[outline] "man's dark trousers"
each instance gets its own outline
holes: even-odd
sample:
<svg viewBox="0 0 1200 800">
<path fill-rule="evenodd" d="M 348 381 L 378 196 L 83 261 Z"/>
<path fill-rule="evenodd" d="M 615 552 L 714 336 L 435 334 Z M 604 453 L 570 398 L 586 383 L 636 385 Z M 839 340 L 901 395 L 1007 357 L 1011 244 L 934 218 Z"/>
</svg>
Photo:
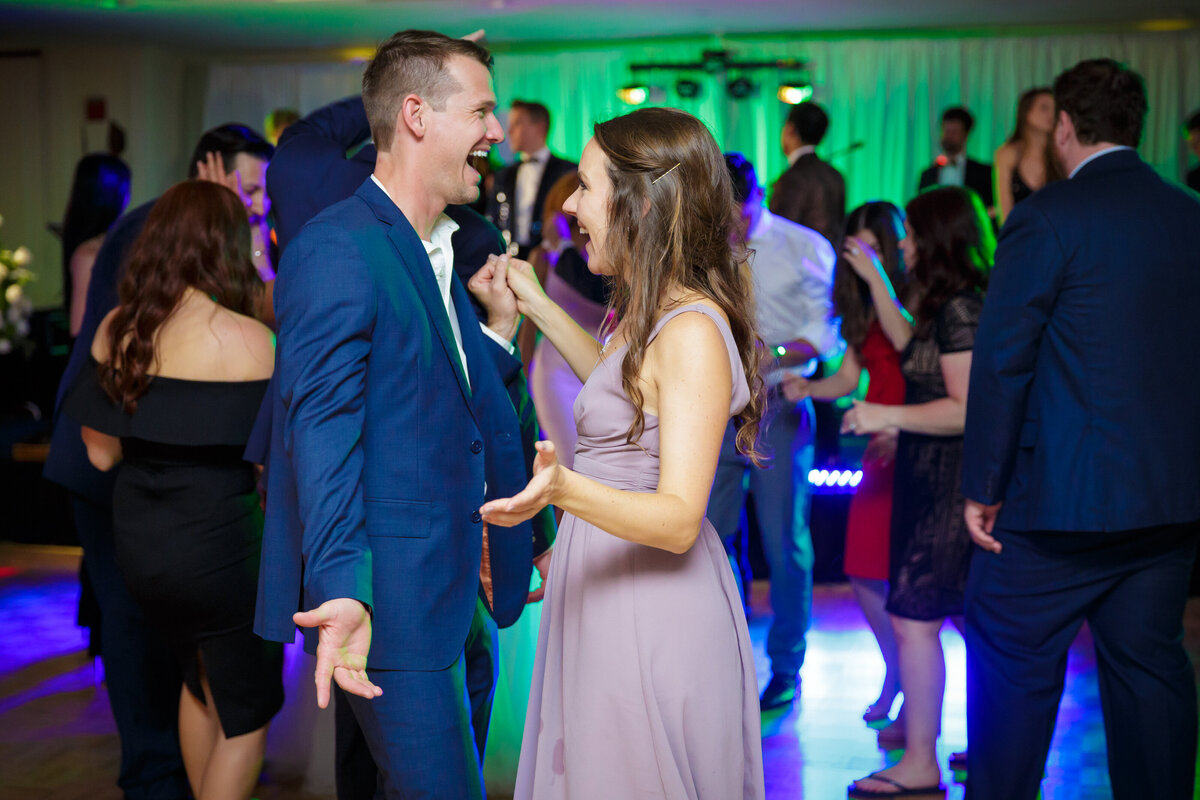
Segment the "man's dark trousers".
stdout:
<svg viewBox="0 0 1200 800">
<path fill-rule="evenodd" d="M 1117 800 L 1193 798 L 1197 742 L 1195 676 L 1183 644 L 1183 614 L 1200 522 L 1112 533 L 1018 532 L 995 530 L 1003 550 L 998 554 L 977 550 L 972 560 L 966 593 L 969 762 L 967 796 L 971 800 L 1034 800 L 1038 795 L 1064 683 L 1068 648 L 1086 619 L 1095 643 L 1113 797 Z M 1004 759 L 985 759 L 983 754 L 1005 752 Z"/>
</svg>

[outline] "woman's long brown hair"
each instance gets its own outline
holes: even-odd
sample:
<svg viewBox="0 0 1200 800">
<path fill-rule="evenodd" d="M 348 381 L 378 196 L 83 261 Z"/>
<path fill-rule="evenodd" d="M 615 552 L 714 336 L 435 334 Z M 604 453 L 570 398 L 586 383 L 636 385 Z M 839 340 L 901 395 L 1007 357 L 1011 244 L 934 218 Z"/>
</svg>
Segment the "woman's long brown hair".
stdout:
<svg viewBox="0 0 1200 800">
<path fill-rule="evenodd" d="M 251 241 L 246 209 L 236 194 L 228 188 L 209 182 L 193 180 L 175 185 L 157 200 L 132 248 L 119 289 L 120 303 L 108 329 L 108 361 L 100 367 L 100 387 L 130 414 L 136 409 L 138 398 L 148 389 L 157 357 L 155 345 L 157 331 L 172 316 L 189 286 L 208 295 L 221 305 L 242 315 L 253 316 L 262 286 L 251 260 Z"/>
<path fill-rule="evenodd" d="M 848 236 L 865 229 L 871 231 L 879 245 L 878 257 L 887 277 L 898 296 L 904 296 L 904 275 L 899 245 L 904 236 L 904 217 L 899 208 L 887 201 L 871 201 L 856 208 L 847 216 L 845 231 Z M 872 323 L 877 317 L 867 281 L 857 275 L 844 256 L 839 255 L 835 270 L 832 292 L 833 312 L 840 320 L 840 334 L 848 345 L 861 349 Z"/>
<path fill-rule="evenodd" d="M 972 291 L 982 295 L 987 288 L 987 277 L 992 267 L 996 244 L 991 224 L 977 195 L 965 187 L 943 186 L 926 191 L 909 202 L 906 208 L 907 220 L 916 244 L 917 260 L 909 273 L 909 307 L 914 308 L 915 334 L 918 338 L 927 338 L 937 315 L 949 300 L 957 294 Z"/>
<path fill-rule="evenodd" d="M 765 406 L 765 388 L 759 371 L 764 347 L 756 332 L 752 288 L 745 266 L 745 249 L 731 244 L 731 234 L 739 213 L 724 158 L 711 133 L 698 119 L 680 110 L 648 107 L 594 126 L 594 140 L 609 160 L 608 175 L 612 185 L 604 259 L 618 270 L 612 305 L 625 328 L 629 344 L 621 366 L 622 384 L 636 411 L 626 440 L 635 442 L 644 430 L 643 394 L 637 382 L 651 334 L 669 289 L 674 286 L 706 296 L 718 305 L 727 316 L 750 390 L 750 402 L 735 419 L 738 449 L 758 464 L 762 461 L 756 441 Z"/>
</svg>

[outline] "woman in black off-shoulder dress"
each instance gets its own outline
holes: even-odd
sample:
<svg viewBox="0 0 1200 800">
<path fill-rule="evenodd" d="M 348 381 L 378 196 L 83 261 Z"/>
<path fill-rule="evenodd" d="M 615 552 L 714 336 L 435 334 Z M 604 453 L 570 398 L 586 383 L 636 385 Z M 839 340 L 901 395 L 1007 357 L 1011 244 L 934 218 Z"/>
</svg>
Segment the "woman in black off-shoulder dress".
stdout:
<svg viewBox="0 0 1200 800">
<path fill-rule="evenodd" d="M 156 204 L 132 252 L 121 287 L 121 305 L 104 320 L 92 344 L 91 369 L 84 370 L 67 395 L 65 410 L 81 423 L 90 459 L 102 470 L 121 464 L 114 492 L 114 526 L 117 561 L 131 593 L 178 656 L 185 679 L 180 702 L 180 742 L 189 779 L 196 798 L 248 798 L 257 782 L 268 723 L 283 703 L 281 644 L 261 640 L 252 630 L 263 525 L 254 466 L 241 459 L 274 363 L 271 331 L 251 317 L 261 286 L 249 257 L 249 232 L 245 212 L 234 192 L 215 184 L 192 181 L 172 187 Z"/>
</svg>

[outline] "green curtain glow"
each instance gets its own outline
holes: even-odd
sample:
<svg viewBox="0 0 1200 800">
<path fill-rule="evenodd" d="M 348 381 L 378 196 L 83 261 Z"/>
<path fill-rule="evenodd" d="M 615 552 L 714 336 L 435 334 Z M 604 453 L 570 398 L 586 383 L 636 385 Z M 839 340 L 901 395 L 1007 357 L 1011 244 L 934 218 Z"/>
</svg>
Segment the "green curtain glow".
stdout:
<svg viewBox="0 0 1200 800">
<path fill-rule="evenodd" d="M 971 155 L 986 162 L 1013 129 L 1017 98 L 1028 87 L 1050 84 L 1057 73 L 1085 58 L 1109 56 L 1127 63 L 1145 76 L 1151 109 L 1140 153 L 1165 177 L 1178 181 L 1188 161 L 1180 130 L 1186 114 L 1200 105 L 1200 33 L 1181 33 L 980 38 L 913 38 L 820 40 L 803 38 L 652 41 L 571 52 L 499 52 L 496 57 L 496 90 L 502 102 L 514 98 L 542 100 L 554 111 L 556 121 L 551 136 L 553 150 L 577 157 L 590 134 L 591 123 L 632 109 L 616 98 L 615 89 L 631 81 L 630 63 L 696 61 L 704 48 L 727 47 L 741 60 L 771 60 L 782 57 L 807 59 L 816 99 L 829 111 L 833 123 L 820 149 L 846 175 L 849 206 L 875 198 L 903 202 L 915 194 L 917 175 L 938 154 L 938 121 L 943 108 L 960 103 L 971 109 L 977 120 L 968 148 Z M 676 73 L 640 73 L 638 79 L 667 89 L 665 104 L 682 108 L 706 121 L 724 150 L 740 150 L 758 166 L 761 180 L 769 184 L 786 166 L 778 135 L 788 107 L 775 98 L 776 86 L 790 73 L 764 69 L 750 74 L 759 84 L 756 96 L 742 100 L 728 99 L 720 76 L 690 74 L 704 87 L 700 98 L 682 100 L 673 91 Z M 850 153 L 845 149 L 860 140 L 865 146 Z"/>
<path fill-rule="evenodd" d="M 829 110 L 833 124 L 819 152 L 833 155 L 859 140 L 864 147 L 830 159 L 846 175 L 849 206 L 874 198 L 903 202 L 914 194 L 917 175 L 937 154 L 937 124 L 942 108 L 959 103 L 969 106 L 977 120 L 968 148 L 972 156 L 987 161 L 1013 128 L 1017 96 L 1028 87 L 1049 84 L 1057 73 L 1084 58 L 1109 56 L 1129 64 L 1146 77 L 1151 108 L 1141 153 L 1163 176 L 1179 181 L 1189 158 L 1180 133 L 1184 115 L 1200 106 L 1200 30 L 1188 32 L 977 37 L 887 38 L 734 37 L 636 41 L 602 45 L 497 46 L 494 84 L 502 106 L 515 98 L 542 101 L 552 110 L 551 146 L 557 153 L 577 159 L 590 134 L 591 124 L 632 109 L 616 98 L 615 89 L 631 81 L 630 63 L 696 61 L 704 48 L 727 48 L 740 60 L 769 60 L 782 57 L 807 59 L 816 99 Z M 204 118 L 207 125 L 238 118 L 255 124 L 273 107 L 290 105 L 308 111 L 325 102 L 357 92 L 362 65 L 339 63 L 268 65 L 214 65 L 209 71 Z M 740 101 L 727 98 L 721 76 L 691 74 L 703 87 L 698 99 L 681 99 L 674 92 L 675 73 L 651 73 L 651 82 L 667 89 L 665 103 L 694 113 L 709 125 L 724 150 L 740 150 L 757 165 L 762 181 L 768 184 L 784 169 L 778 134 L 788 107 L 776 99 L 775 90 L 788 73 L 762 69 L 749 75 L 758 83 L 757 95 Z"/>
</svg>

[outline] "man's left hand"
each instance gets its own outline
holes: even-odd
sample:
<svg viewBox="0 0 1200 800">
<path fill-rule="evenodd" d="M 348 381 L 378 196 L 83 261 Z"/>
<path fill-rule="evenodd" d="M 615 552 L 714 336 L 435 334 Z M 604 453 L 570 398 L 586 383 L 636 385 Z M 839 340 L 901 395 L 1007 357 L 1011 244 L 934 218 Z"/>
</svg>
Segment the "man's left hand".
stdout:
<svg viewBox="0 0 1200 800">
<path fill-rule="evenodd" d="M 517 297 L 508 286 L 507 277 L 509 262 L 508 257 L 489 256 L 488 261 L 468 281 L 467 288 L 484 307 L 487 313 L 487 327 L 504 339 L 510 342 L 515 336 L 520 322 L 521 316 L 517 308 Z"/>
<path fill-rule="evenodd" d="M 975 544 L 987 551 L 994 553 L 1000 553 L 1002 549 L 1001 543 L 992 535 L 997 517 L 1003 503 L 988 505 L 967 498 L 965 502 L 964 518 L 970 535 Z"/>
<path fill-rule="evenodd" d="M 545 595 L 547 579 L 553 550 L 552 548 L 533 559 L 533 564 L 539 573 L 540 579 L 540 585 L 534 590 L 529 592 L 526 604 L 530 604 L 542 601 Z"/>
</svg>

